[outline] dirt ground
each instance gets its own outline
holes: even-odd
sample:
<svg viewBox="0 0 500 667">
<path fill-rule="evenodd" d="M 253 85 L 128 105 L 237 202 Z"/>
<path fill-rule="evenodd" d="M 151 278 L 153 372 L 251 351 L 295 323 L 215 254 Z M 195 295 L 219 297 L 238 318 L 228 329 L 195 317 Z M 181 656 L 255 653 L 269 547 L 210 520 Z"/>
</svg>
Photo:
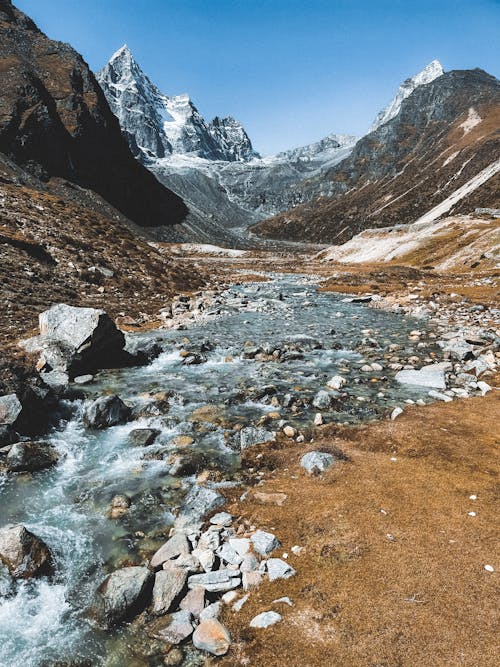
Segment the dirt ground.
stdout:
<svg viewBox="0 0 500 667">
<path fill-rule="evenodd" d="M 496 390 L 485 397 L 409 409 L 396 422 L 382 421 L 355 428 L 320 427 L 317 440 L 306 447 L 287 440 L 252 450 L 246 464 L 266 473 L 257 491 L 269 493 L 280 492 L 288 496 L 283 506 L 256 502 L 251 491 L 243 502 L 236 491 L 227 510 L 278 536 L 283 544 L 277 556 L 286 553 L 297 574 L 288 580 L 265 584 L 252 594 L 240 612 L 227 611 L 225 619 L 235 641 L 228 656 L 218 664 L 275 667 L 312 667 L 330 665 L 361 667 L 472 666 L 492 667 L 498 664 L 498 479 L 499 463 L 497 451 L 500 398 Z M 338 462 L 320 477 L 310 477 L 297 465 L 305 450 L 333 451 L 338 447 L 350 460 Z M 255 614 L 272 609 L 282 613 L 283 621 L 267 629 L 250 629 L 249 622 Z M 272 602 L 282 596 L 289 596 L 295 606 Z M 304 548 L 299 556 L 290 552 L 294 544 Z M 495 573 L 486 572 L 484 565 L 493 565 Z"/>
</svg>

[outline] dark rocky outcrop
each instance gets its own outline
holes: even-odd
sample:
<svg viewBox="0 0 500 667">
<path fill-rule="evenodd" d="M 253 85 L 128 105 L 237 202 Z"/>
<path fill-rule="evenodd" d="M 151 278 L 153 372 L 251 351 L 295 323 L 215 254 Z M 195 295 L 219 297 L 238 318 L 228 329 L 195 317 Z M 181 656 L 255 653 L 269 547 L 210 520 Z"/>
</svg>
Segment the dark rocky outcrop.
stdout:
<svg viewBox="0 0 500 667">
<path fill-rule="evenodd" d="M 57 463 L 59 457 L 56 450 L 50 445 L 44 442 L 17 442 L 11 446 L 9 451 L 5 459 L 5 467 L 10 472 L 33 472 L 45 469 Z"/>
<path fill-rule="evenodd" d="M 106 578 L 98 588 L 94 605 L 91 611 L 91 615 L 101 627 L 109 628 L 140 613 L 150 603 L 153 581 L 153 573 L 145 567 L 140 566 L 122 568 L 115 571 Z"/>
<path fill-rule="evenodd" d="M 83 419 L 86 426 L 93 429 L 102 429 L 126 422 L 131 417 L 131 411 L 118 396 L 114 395 L 100 397 L 87 405 L 84 411 Z"/>
<path fill-rule="evenodd" d="M 398 115 L 358 141 L 351 155 L 334 167 L 323 176 L 331 196 L 320 198 L 257 224 L 251 229 L 257 234 L 274 238 L 334 243 L 343 243 L 364 229 L 412 222 L 441 202 L 497 159 L 500 151 L 499 123 L 500 117 L 500 82 L 481 69 L 447 72 L 430 83 L 417 87 L 402 103 Z M 498 174 L 454 207 L 453 212 L 470 212 L 477 206 L 500 206 Z"/>
<path fill-rule="evenodd" d="M 64 178 L 78 185 L 95 191 L 129 218 L 141 226 L 154 227 L 180 223 L 188 211 L 182 200 L 160 184 L 155 177 L 134 159 L 120 131 L 118 121 L 112 113 L 94 76 L 81 56 L 68 45 L 48 39 L 28 17 L 14 7 L 9 0 L 0 0 L 0 84 L 2 92 L 0 99 L 0 150 L 21 166 L 43 180 L 54 176 Z"/>
</svg>

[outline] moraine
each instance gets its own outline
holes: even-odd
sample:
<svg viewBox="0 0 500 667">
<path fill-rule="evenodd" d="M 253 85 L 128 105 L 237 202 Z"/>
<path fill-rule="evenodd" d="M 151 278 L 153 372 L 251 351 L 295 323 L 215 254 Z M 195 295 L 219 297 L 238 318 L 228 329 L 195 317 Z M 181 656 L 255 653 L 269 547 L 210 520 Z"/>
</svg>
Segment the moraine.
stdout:
<svg viewBox="0 0 500 667">
<path fill-rule="evenodd" d="M 0 664 L 33 667 L 59 660 L 89 659 L 96 665 L 148 664 L 146 645 L 133 626 L 105 633 L 88 623 L 86 612 L 104 575 L 123 565 L 141 565 L 165 540 L 177 509 L 200 471 L 210 469 L 214 488 L 239 483 L 239 445 L 254 442 L 261 430 L 271 434 L 291 425 L 296 437 L 308 439 L 319 412 L 324 422 L 352 423 L 386 416 L 406 399 L 430 402 L 427 389 L 398 383 L 383 354 L 405 358 L 417 355 L 422 364 L 439 350 L 421 322 L 344 300 L 343 295 L 319 292 L 312 277 L 273 275 L 269 282 L 235 285 L 217 298 L 209 314 L 184 329 L 133 335 L 138 340 L 156 341 L 163 351 L 148 366 L 101 372 L 93 382 L 76 388 L 85 393 L 79 399 L 65 402 L 62 426 L 48 438 L 60 454 L 58 465 L 33 475 L 0 476 L 3 523 L 21 523 L 46 542 L 55 557 L 55 577 L 14 584 L 0 567 Z M 82 420 L 84 400 L 111 393 L 119 395 L 134 411 L 134 420 L 96 432 L 86 429 Z M 148 428 L 160 432 L 152 444 L 132 442 L 128 437 L 132 430 Z M 120 518 L 108 518 L 113 497 L 126 495 L 131 503 Z M 192 649 L 190 664 L 197 664 L 198 654 Z M 409 335 L 418 328 L 422 336 Z"/>
</svg>

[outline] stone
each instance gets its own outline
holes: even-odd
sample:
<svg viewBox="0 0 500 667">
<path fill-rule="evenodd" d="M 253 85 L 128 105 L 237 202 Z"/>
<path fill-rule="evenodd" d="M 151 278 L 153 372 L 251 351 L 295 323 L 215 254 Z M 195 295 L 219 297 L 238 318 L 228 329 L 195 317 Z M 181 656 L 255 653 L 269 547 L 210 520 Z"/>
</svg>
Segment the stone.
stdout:
<svg viewBox="0 0 500 667">
<path fill-rule="evenodd" d="M 220 543 L 220 535 L 218 530 L 211 526 L 212 530 L 208 530 L 201 534 L 198 544 L 198 549 L 211 549 L 209 550 L 214 551 L 219 547 Z"/>
<path fill-rule="evenodd" d="M 0 396 L 0 424 L 11 426 L 15 423 L 22 410 L 22 405 L 16 394 L 12 393 L 6 395 Z"/>
<path fill-rule="evenodd" d="M 45 542 L 28 530 L 22 524 L 9 524 L 0 529 L 0 560 L 7 568 L 12 577 L 19 579 L 26 579 L 51 574 L 53 570 L 53 565 L 51 553 Z"/>
<path fill-rule="evenodd" d="M 266 628 L 275 624 L 282 620 L 282 616 L 276 612 L 272 611 L 266 611 L 268 612 L 263 612 L 254 617 L 250 622 L 250 627 L 257 628 Z"/>
<path fill-rule="evenodd" d="M 206 651 L 212 655 L 221 656 L 227 653 L 231 644 L 231 638 L 227 629 L 216 619 L 207 619 L 201 621 L 193 634 L 193 644 L 197 649 Z"/>
<path fill-rule="evenodd" d="M 202 588 L 195 588 L 190 590 L 181 601 L 179 605 L 180 609 L 188 611 L 197 619 L 203 611 L 205 606 L 205 590 Z"/>
<path fill-rule="evenodd" d="M 184 660 L 184 654 L 181 648 L 177 646 L 173 646 L 168 652 L 166 656 L 165 656 L 163 660 L 163 664 L 167 667 L 180 667 Z"/>
<path fill-rule="evenodd" d="M 315 474 L 323 472 L 333 465 L 335 461 L 335 457 L 331 454 L 318 451 L 312 451 L 303 455 L 300 461 L 300 465 L 310 474 Z"/>
<path fill-rule="evenodd" d="M 86 427 L 94 429 L 102 429 L 124 423 L 131 417 L 131 411 L 117 395 L 110 395 L 101 397 L 86 405 L 83 415 L 83 420 Z"/>
<path fill-rule="evenodd" d="M 240 566 L 241 573 L 254 571 L 258 569 L 259 563 L 257 559 L 253 553 L 247 553 L 244 557 L 242 562 Z"/>
<path fill-rule="evenodd" d="M 272 604 L 276 604 L 281 603 L 288 605 L 288 606 L 293 607 L 294 606 L 292 601 L 291 600 L 288 596 L 284 596 L 284 597 L 279 598 L 272 601 Z"/>
<path fill-rule="evenodd" d="M 229 538 L 229 544 L 242 558 L 249 552 L 250 546 L 250 540 L 247 538 Z"/>
<path fill-rule="evenodd" d="M 459 361 L 463 361 L 474 358 L 473 350 L 473 346 L 468 343 L 461 337 L 458 337 L 444 342 L 440 341 L 438 343 L 444 352 L 448 354 L 452 359 Z"/>
<path fill-rule="evenodd" d="M 243 596 L 233 604 L 232 609 L 235 612 L 239 612 L 250 597 L 248 593 L 247 594 Z"/>
<path fill-rule="evenodd" d="M 257 588 L 262 582 L 263 574 L 255 569 L 254 571 L 243 572 L 242 577 L 242 586 L 245 591 L 251 590 Z"/>
<path fill-rule="evenodd" d="M 66 372 L 55 370 L 48 372 L 40 373 L 40 376 L 44 383 L 48 386 L 57 394 L 63 393 L 66 389 L 69 382 L 69 376 Z"/>
<path fill-rule="evenodd" d="M 110 628 L 140 613 L 150 602 L 153 579 L 153 575 L 149 569 L 143 566 L 123 567 L 110 574 L 102 583 L 97 590 L 93 612 L 99 624 L 105 628 Z"/>
<path fill-rule="evenodd" d="M 432 390 L 428 392 L 428 395 L 432 398 L 445 402 L 451 402 L 453 399 L 445 394 Z"/>
<path fill-rule="evenodd" d="M 281 559 L 275 558 L 271 558 L 267 560 L 266 565 L 269 578 L 270 581 L 273 581 L 277 579 L 286 579 L 291 577 L 295 575 L 295 570 L 287 563 Z"/>
<path fill-rule="evenodd" d="M 111 519 L 117 519 L 121 517 L 126 514 L 131 504 L 130 498 L 122 494 L 113 497 L 110 508 L 109 515 Z"/>
<path fill-rule="evenodd" d="M 192 635 L 193 631 L 192 616 L 190 612 L 186 610 L 181 610 L 161 618 L 161 622 L 156 622 L 149 632 L 152 636 L 162 641 L 175 645 L 179 644 Z"/>
<path fill-rule="evenodd" d="M 11 427 L 7 425 L 0 425 L 0 447 L 4 447 L 12 444 L 19 441 L 19 434 Z"/>
<path fill-rule="evenodd" d="M 243 450 L 251 446 L 268 442 L 272 442 L 276 440 L 276 432 L 267 430 L 263 428 L 250 426 L 251 427 L 244 427 L 240 432 L 240 449 Z"/>
<path fill-rule="evenodd" d="M 156 615 L 162 615 L 170 611 L 170 608 L 174 600 L 181 592 L 185 585 L 187 578 L 187 573 L 185 570 L 172 566 L 167 569 L 163 569 L 156 573 L 153 587 L 152 598 L 152 612 Z"/>
<path fill-rule="evenodd" d="M 223 592 L 231 590 L 238 587 L 241 582 L 241 574 L 237 571 L 224 569 L 190 576 L 188 580 L 188 587 L 191 589 L 196 587 L 200 587 L 204 589 L 208 592 Z"/>
<path fill-rule="evenodd" d="M 221 547 L 217 549 L 216 553 L 222 561 L 231 565 L 239 565 L 243 559 L 233 547 L 229 543 L 224 543 Z"/>
<path fill-rule="evenodd" d="M 125 339 L 124 335 L 104 311 L 92 308 L 83 308 L 75 307 L 64 304 L 57 304 L 39 315 L 40 335 L 37 340 L 43 357 L 48 362 L 43 365 L 49 366 L 48 370 L 61 370 L 69 373 L 73 376 L 82 374 L 86 371 L 109 367 L 118 362 L 125 345 Z M 47 354 L 52 343 L 56 343 L 63 352 L 58 355 Z M 56 360 L 55 366 L 51 364 Z"/>
<path fill-rule="evenodd" d="M 274 534 L 266 532 L 261 530 L 257 530 L 250 538 L 254 549 L 256 552 L 263 556 L 267 556 L 273 551 L 281 545 L 279 541 Z"/>
<path fill-rule="evenodd" d="M 214 552 L 210 549 L 203 549 L 198 547 L 193 550 L 192 555 L 197 558 L 202 567 L 205 572 L 211 571 L 213 568 L 215 560 L 215 556 Z"/>
<path fill-rule="evenodd" d="M 140 429 L 132 429 L 128 435 L 128 443 L 133 446 L 138 447 L 147 447 L 153 444 L 156 439 L 160 433 L 159 429 L 142 428 Z"/>
<path fill-rule="evenodd" d="M 401 407 L 397 406 L 398 407 L 395 407 L 391 413 L 390 417 L 392 421 L 396 420 L 402 413 L 403 415 L 403 410 Z"/>
<path fill-rule="evenodd" d="M 478 381 L 477 384 L 477 388 L 481 391 L 481 395 L 484 396 L 490 391 L 492 390 L 492 387 L 487 383 L 483 381 Z"/>
<path fill-rule="evenodd" d="M 316 413 L 315 417 L 314 418 L 314 424 L 315 426 L 319 426 L 323 425 L 324 422 L 323 417 L 321 413 Z"/>
<path fill-rule="evenodd" d="M 33 472 L 45 469 L 57 463 L 59 456 L 56 449 L 47 443 L 41 442 L 17 442 L 11 446 L 10 450 L 5 459 L 6 468 L 11 472 Z"/>
<path fill-rule="evenodd" d="M 176 533 L 163 545 L 158 549 L 151 559 L 150 566 L 153 569 L 158 569 L 162 567 L 165 562 L 174 559 L 181 555 L 188 555 L 190 552 L 190 546 L 186 536 L 182 533 Z"/>
<path fill-rule="evenodd" d="M 422 367 L 420 370 L 402 370 L 397 373 L 395 377 L 396 381 L 402 384 L 414 385 L 439 389 L 446 389 L 446 384 L 445 375 L 443 367 L 441 364 L 433 364 Z"/>
<path fill-rule="evenodd" d="M 226 527 L 230 526 L 233 520 L 233 516 L 226 512 L 219 512 L 210 518 L 210 523 L 213 525 L 218 525 Z"/>
<path fill-rule="evenodd" d="M 340 390 L 346 383 L 346 379 L 343 377 L 338 375 L 333 377 L 327 382 L 327 387 L 334 390 Z"/>
<path fill-rule="evenodd" d="M 218 618 L 221 612 L 221 607 L 222 605 L 220 601 L 211 604 L 204 608 L 200 614 L 200 620 L 214 619 Z"/>
<path fill-rule="evenodd" d="M 194 523 L 200 521 L 209 513 L 218 508 L 225 503 L 224 497 L 214 490 L 200 485 L 194 484 L 186 496 L 180 512 L 179 517 L 184 524 Z"/>
<path fill-rule="evenodd" d="M 291 426 L 288 425 L 283 428 L 283 432 L 287 437 L 291 438 L 295 437 L 296 433 L 296 429 Z"/>
<path fill-rule="evenodd" d="M 376 372 L 379 372 L 383 370 L 383 366 L 380 363 L 374 362 L 371 365 L 371 369 Z"/>
<path fill-rule="evenodd" d="M 273 504 L 278 506 L 282 506 L 287 499 L 287 495 L 283 493 L 266 493 L 257 491 L 253 493 L 253 498 L 258 502 L 264 504 Z"/>
<path fill-rule="evenodd" d="M 331 407 L 333 397 L 330 393 L 324 390 L 320 390 L 315 396 L 313 400 L 312 404 L 315 408 L 322 409 L 327 409 Z"/>
<path fill-rule="evenodd" d="M 93 381 L 94 377 L 92 374 L 83 374 L 85 375 L 76 376 L 73 381 L 74 383 L 83 385 L 89 383 Z"/>
</svg>

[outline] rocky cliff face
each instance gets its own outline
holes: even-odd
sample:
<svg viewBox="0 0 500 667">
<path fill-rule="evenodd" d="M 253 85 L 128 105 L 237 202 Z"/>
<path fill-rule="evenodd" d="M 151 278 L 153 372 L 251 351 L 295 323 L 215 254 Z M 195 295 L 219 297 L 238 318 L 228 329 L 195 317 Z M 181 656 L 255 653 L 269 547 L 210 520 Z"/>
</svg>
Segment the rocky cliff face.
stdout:
<svg viewBox="0 0 500 667">
<path fill-rule="evenodd" d="M 337 243 L 342 243 L 363 229 L 414 221 L 446 200 L 453 204 L 446 211 L 467 212 L 477 206 L 498 207 L 499 179 L 496 166 L 500 153 L 499 123 L 500 117 L 500 82 L 482 70 L 466 70 L 446 73 L 417 88 L 402 101 L 397 115 L 358 142 L 350 156 L 327 172 L 325 176 L 332 196 L 322 198 L 257 224 L 252 230 L 267 237 Z M 476 178 L 484 169 L 489 178 Z"/>
<path fill-rule="evenodd" d="M 0 150 L 22 167 L 43 180 L 53 177 L 60 177 L 98 193 L 130 219 L 142 226 L 153 227 L 178 223 L 185 217 L 187 210 L 182 200 L 164 187 L 141 165 L 135 160 L 121 134 L 119 125 L 91 71 L 81 57 L 68 45 L 48 39 L 29 18 L 15 8 L 9 0 L 0 0 Z"/>
</svg>

